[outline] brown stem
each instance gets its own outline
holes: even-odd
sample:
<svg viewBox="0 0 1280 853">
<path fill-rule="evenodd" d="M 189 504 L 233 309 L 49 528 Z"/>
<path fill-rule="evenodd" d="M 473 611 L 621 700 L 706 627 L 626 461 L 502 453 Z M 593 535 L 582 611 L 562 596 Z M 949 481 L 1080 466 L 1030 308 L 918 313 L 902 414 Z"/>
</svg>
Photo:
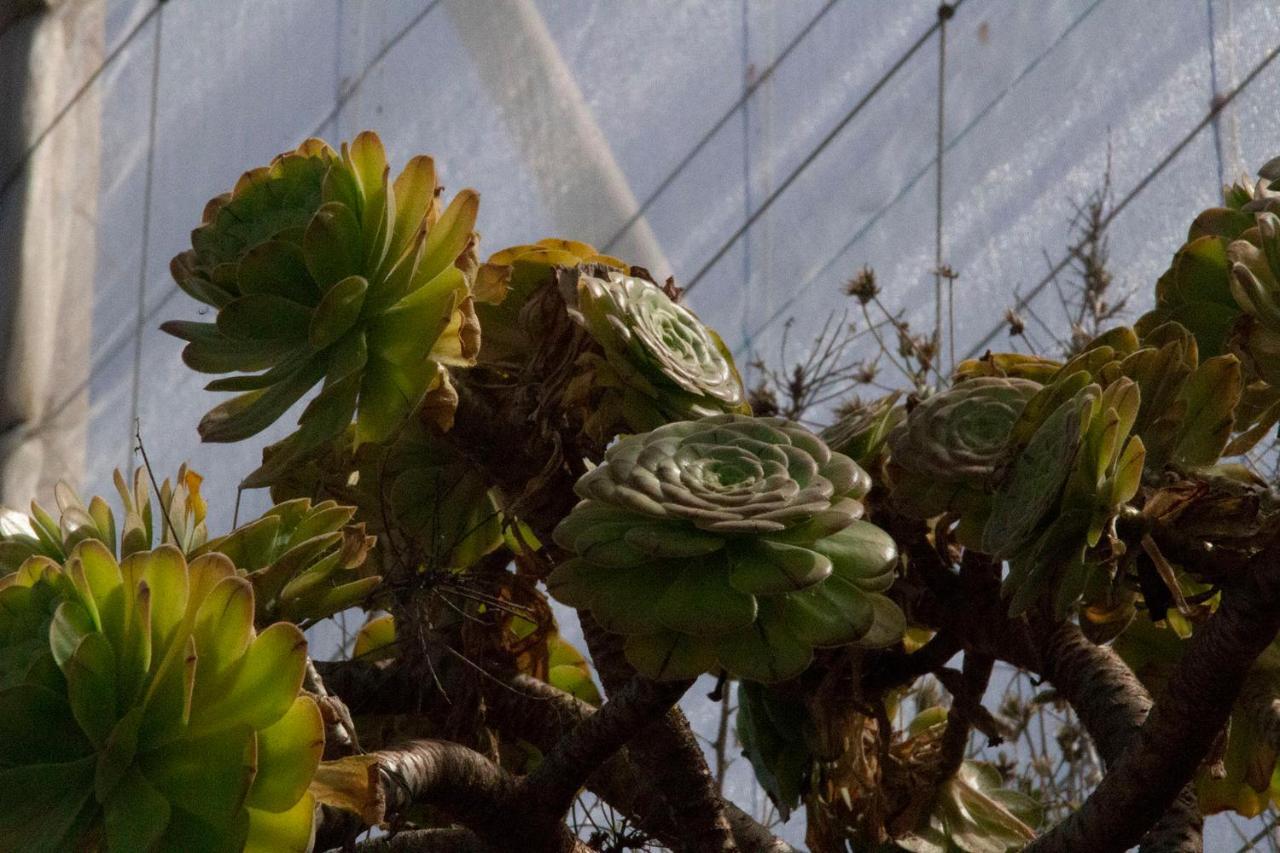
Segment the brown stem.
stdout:
<svg viewBox="0 0 1280 853">
<path fill-rule="evenodd" d="M 521 738 L 544 750 L 552 749 L 565 730 L 596 712 L 592 706 L 546 683 L 528 676 L 518 675 L 511 679 L 508 687 L 493 685 L 486 695 L 490 721 L 508 736 Z M 588 779 L 588 789 L 630 818 L 637 827 L 676 850 L 686 837 L 674 821 L 667 800 L 635 764 L 635 747 L 628 747 L 616 754 Z M 725 802 L 726 815 L 738 846 L 747 853 L 795 853 L 791 846 L 780 840 L 731 802 Z"/>
<path fill-rule="evenodd" d="M 903 648 L 877 654 L 872 658 L 862 679 L 863 692 L 874 693 L 910 684 L 919 678 L 941 667 L 964 647 L 958 636 L 946 631 L 941 631 L 915 652 L 908 654 Z"/>
<path fill-rule="evenodd" d="M 1124 661 L 1111 648 L 1094 645 L 1074 623 L 1065 623 L 1040 631 L 1040 656 L 1045 662 L 1042 674 L 1072 706 L 1108 768 L 1114 766 L 1140 730 L 1152 706 L 1151 696 Z M 1142 853 L 1199 853 L 1203 847 L 1203 821 L 1193 784 L 1185 784 L 1169 808 L 1142 839 Z"/>
<path fill-rule="evenodd" d="M 1046 626 L 1041 635 L 1040 655 L 1044 662 L 1041 673 L 1071 705 L 1106 763 L 1110 765 L 1116 762 L 1144 722 L 1152 704 L 1150 695 L 1132 671 L 1111 648 L 1096 645 L 1087 638 L 1075 623 L 1063 623 L 1056 626 Z"/>
<path fill-rule="evenodd" d="M 376 753 L 379 785 L 389 822 L 416 803 L 429 803 L 440 808 L 462 823 L 477 829 L 487 824 L 490 832 L 511 833 L 521 828 L 511 807 L 515 800 L 516 780 L 505 771 L 474 750 L 453 742 L 434 740 L 415 740 L 393 749 L 380 750 Z"/>
<path fill-rule="evenodd" d="M 975 710 L 982 711 L 981 700 L 987 688 L 995 661 L 991 657 L 969 652 L 965 658 L 960 692 L 953 693 L 953 701 L 941 743 L 941 756 L 934 784 L 940 786 L 956 774 L 964 760 L 971 730 L 976 717 Z"/>
<path fill-rule="evenodd" d="M 1222 603 L 1215 615 L 1197 632 L 1133 743 L 1115 763 L 1082 808 L 1027 848 L 1037 852 L 1074 850 L 1124 850 L 1133 844 L 1169 807 L 1207 755 L 1229 715 L 1251 666 L 1280 630 L 1280 610 L 1274 590 L 1249 578 L 1224 589 Z"/>
<path fill-rule="evenodd" d="M 588 849 L 572 836 L 561 820 L 561 812 L 548 812 L 527 797 L 523 787 L 514 777 L 479 753 L 454 742 L 433 740 L 415 740 L 396 748 L 378 751 L 377 769 L 380 791 L 390 823 L 413 804 L 424 803 L 436 806 L 470 829 L 488 844 L 499 849 L 508 849 L 512 838 L 520 838 L 521 850 L 571 853 Z"/>
<path fill-rule="evenodd" d="M 489 723 L 497 728 L 505 737 L 523 739 L 546 753 L 553 750 L 560 739 L 578 723 L 596 712 L 595 708 L 533 677 L 516 675 L 507 680 L 480 678 Z M 588 788 L 624 815 L 643 831 L 670 844 L 679 837 L 666 800 L 658 789 L 636 769 L 625 748 L 588 777 Z M 397 668 L 383 670 L 367 662 L 317 662 L 331 688 L 345 695 L 359 697 L 362 712 L 376 714 L 417 713 L 412 687 L 405 671 Z"/>
<path fill-rule="evenodd" d="M 716 737 L 712 745 L 715 762 L 714 776 L 717 795 L 723 799 L 725 782 L 730 759 L 728 758 L 729 722 L 731 717 L 730 694 L 722 690 L 718 702 L 717 714 L 718 720 Z"/>
<path fill-rule="evenodd" d="M 432 829 L 401 832 L 362 842 L 354 847 L 355 853 L 495 853 L 495 849 L 482 841 L 475 833 L 463 828 Z"/>
<path fill-rule="evenodd" d="M 598 711 L 594 707 L 538 679 L 517 674 L 507 680 L 481 679 L 489 722 L 506 736 L 525 740 L 547 753 L 552 752 L 565 734 Z M 586 787 L 629 819 L 637 828 L 676 850 L 687 840 L 687 830 L 677 825 L 667 798 L 650 777 L 636 765 L 632 750 L 622 748 L 587 777 Z M 383 670 L 368 662 L 319 662 L 317 666 L 333 692 L 360 697 L 364 713 L 415 713 L 417 708 L 404 672 L 394 668 Z M 726 816 L 739 847 L 749 853 L 795 853 L 792 849 L 732 803 L 725 802 Z M 340 840 L 343 836 L 339 828 L 333 835 Z"/>
<path fill-rule="evenodd" d="M 320 710 L 325 726 L 325 758 L 330 760 L 344 756 L 362 752 L 358 739 L 355 726 L 347 707 L 340 697 L 330 693 L 320 673 L 312 660 L 308 658 L 304 678 L 304 688 L 316 702 Z"/>
<path fill-rule="evenodd" d="M 664 719 L 650 726 L 635 741 L 645 747 L 635 755 L 637 763 L 646 774 L 654 778 L 667 795 L 676 824 L 685 831 L 685 843 L 681 849 L 696 853 L 729 853 L 738 850 L 726 817 L 723 800 L 716 794 L 714 780 L 687 720 L 679 708 L 673 708 Z M 587 611 L 579 611 L 585 639 L 607 692 L 619 691 L 635 673 L 625 659 L 620 638 L 603 630 Z"/>
<path fill-rule="evenodd" d="M 693 681 L 657 682 L 637 675 L 621 690 L 615 692 L 599 711 L 578 722 L 546 755 L 535 771 L 523 780 L 521 787 L 524 794 L 546 812 L 559 815 L 567 811 L 587 777 L 635 735 L 666 714 L 692 685 Z"/>
</svg>

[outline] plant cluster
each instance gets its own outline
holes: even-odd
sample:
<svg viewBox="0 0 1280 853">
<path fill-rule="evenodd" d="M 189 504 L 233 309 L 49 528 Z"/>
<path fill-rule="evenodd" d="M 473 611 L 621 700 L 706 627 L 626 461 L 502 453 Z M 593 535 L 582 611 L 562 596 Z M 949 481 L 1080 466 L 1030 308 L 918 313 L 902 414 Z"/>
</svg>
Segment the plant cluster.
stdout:
<svg viewBox="0 0 1280 853">
<path fill-rule="evenodd" d="M 145 470 L 117 480 L 123 523 L 105 501 L 58 487 L 56 517 L 41 507 L 0 517 L 0 850 L 351 850 L 371 825 L 411 834 L 410 844 L 528 849 L 784 849 L 765 825 L 724 802 L 676 704 L 701 674 L 737 695 L 736 737 L 782 820 L 803 806 L 812 850 L 895 849 L 934 853 L 1127 847 L 1146 835 L 1154 849 L 1194 850 L 1201 814 L 1223 809 L 1256 815 L 1280 793 L 1280 585 L 1274 575 L 1280 500 L 1249 459 L 1280 420 L 1280 164 L 1264 166 L 1262 184 L 1229 187 L 1223 207 L 1201 213 L 1155 289 L 1155 307 L 1131 326 L 1109 325 L 1125 302 L 1107 296 L 1104 194 L 1082 209 L 1095 241 L 1076 255 L 1086 286 L 1068 354 L 995 352 L 943 368 L 943 330 L 920 334 L 882 304 L 883 288 L 868 269 L 847 286 L 880 355 L 846 364 L 864 333 L 841 321 L 794 371 L 764 369 L 765 382 L 749 393 L 726 345 L 682 302 L 679 287 L 578 240 L 548 239 L 479 258 L 476 193 L 463 189 L 445 206 L 430 157 L 414 157 L 394 180 L 377 136 L 366 132 L 338 150 L 310 139 L 215 197 L 171 271 L 179 287 L 215 312 L 212 322 L 168 321 L 190 368 L 216 376 L 208 390 L 229 393 L 198 425 L 204 441 L 240 441 L 265 430 L 318 386 L 292 431 L 241 484 L 269 488 L 276 504 L 259 519 L 211 537 L 197 473 L 184 468 L 151 495 Z M 982 700 L 997 662 L 1049 681 L 1080 720 L 1059 734 L 1074 756 L 1096 749 L 1109 768 L 1094 794 L 1071 815 L 1052 797 L 1053 771 L 1016 778 L 972 753 L 1028 727 L 1022 705 L 991 711 Z M 310 661 L 301 629 L 354 612 L 364 616 L 346 660 Z M 619 819 L 578 837 L 563 821 L 585 786 Z M 578 612 L 591 660 L 562 637 L 551 599 Z M 878 380 L 882 357 L 902 372 L 902 389 Z M 844 399 L 853 384 L 884 389 L 874 400 Z M 1046 810 L 1061 823 L 1038 836 Z"/>
</svg>

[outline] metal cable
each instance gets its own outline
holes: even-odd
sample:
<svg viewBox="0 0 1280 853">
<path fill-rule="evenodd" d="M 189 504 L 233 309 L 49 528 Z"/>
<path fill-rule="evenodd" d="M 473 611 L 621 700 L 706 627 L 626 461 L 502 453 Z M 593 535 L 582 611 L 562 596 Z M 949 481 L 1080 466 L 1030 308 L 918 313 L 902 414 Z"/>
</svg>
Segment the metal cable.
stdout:
<svg viewBox="0 0 1280 853">
<path fill-rule="evenodd" d="M 742 236 L 774 203 L 879 93 L 896 74 L 940 28 L 942 21 L 936 20 L 878 80 L 864 96 L 847 112 L 837 124 L 788 175 L 776 189 L 766 197 L 753 213 L 721 246 L 685 285 L 686 292 L 691 291 Z M 956 10 L 963 4 L 964 0 L 959 0 L 951 7 Z"/>
<path fill-rule="evenodd" d="M 836 262 L 869 233 L 875 225 L 923 179 L 935 165 L 936 160 L 928 163 L 918 170 L 894 197 L 881 207 L 815 272 L 807 276 L 801 284 L 792 289 L 792 293 L 778 309 L 750 334 L 754 336 L 764 331 L 808 291 L 815 281 L 822 279 Z M 1001 103 L 1074 31 L 1105 1 L 1095 0 L 1066 28 L 993 99 L 959 131 L 945 147 L 944 151 L 950 151 L 968 136 Z"/>
<path fill-rule="evenodd" d="M 773 74 L 776 70 L 836 4 L 837 0 L 829 0 L 796 35 L 756 79 L 744 89 L 743 93 L 689 151 L 674 168 L 644 200 L 635 211 L 604 245 L 603 250 L 607 253 L 644 214 L 725 125 L 738 110 L 746 105 L 751 97 Z"/>
<path fill-rule="evenodd" d="M 153 48 L 153 65 L 151 79 L 147 151 L 143 198 L 143 221 L 140 239 L 140 261 L 137 294 L 137 324 L 133 331 L 134 353 L 132 368 L 131 401 L 131 416 L 128 422 L 126 469 L 132 482 L 134 468 L 133 441 L 139 416 L 142 364 L 142 332 L 146 309 L 146 282 L 150 241 L 151 204 L 154 179 L 154 167 L 157 133 L 163 15 L 162 10 L 157 14 Z"/>
<path fill-rule="evenodd" d="M 1280 54 L 1280 45 L 1277 45 L 1260 60 L 1243 80 L 1227 93 L 1214 100 L 1208 112 L 1101 220 L 1100 227 L 1104 229 L 1184 150 L 1205 127 L 1210 125 L 1221 110 L 1229 104 L 1257 78 Z M 1069 248 L 1063 258 L 1025 295 L 1018 298 L 1013 310 L 1021 310 L 1051 283 L 1084 245 L 1083 240 Z M 997 323 L 985 336 L 966 353 L 965 358 L 975 358 L 990 344 L 1004 327 L 1004 323 Z"/>
<path fill-rule="evenodd" d="M 935 262 L 934 266 L 935 286 L 935 342 L 942 335 L 943 274 L 943 214 L 945 119 L 946 45 L 947 21 L 954 13 L 954 8 L 944 2 L 938 8 L 939 37 L 937 103 L 935 210 Z M 949 333 L 948 337 L 952 347 L 951 360 L 954 364 L 954 348 L 953 335 Z M 940 353 L 934 353 L 935 360 L 939 357 Z"/>
<path fill-rule="evenodd" d="M 360 87 L 372 69 L 381 62 L 398 43 L 439 5 L 440 0 L 433 0 L 395 34 L 366 65 L 362 72 L 335 100 L 335 105 L 312 134 L 317 133 L 335 117 Z M 51 124 L 32 144 L 19 162 L 15 172 L 8 177 L 0 196 L 21 173 L 27 162 L 44 139 L 88 90 L 94 81 L 161 8 L 161 0 L 126 37 L 74 96 L 71 102 L 59 112 Z M 79 383 L 36 424 L 16 424 L 0 434 L 0 438 L 20 428 L 28 435 L 35 435 L 47 427 L 65 409 L 68 404 L 87 388 L 96 369 L 121 352 L 134 338 L 126 334 L 102 353 L 90 367 L 90 377 Z M 141 325 L 151 320 L 181 291 L 173 287 L 154 306 L 141 312 L 141 322 L 135 332 L 140 338 Z M 148 164 L 148 198 L 151 168 Z M 145 253 L 142 272 L 145 277 Z"/>
</svg>

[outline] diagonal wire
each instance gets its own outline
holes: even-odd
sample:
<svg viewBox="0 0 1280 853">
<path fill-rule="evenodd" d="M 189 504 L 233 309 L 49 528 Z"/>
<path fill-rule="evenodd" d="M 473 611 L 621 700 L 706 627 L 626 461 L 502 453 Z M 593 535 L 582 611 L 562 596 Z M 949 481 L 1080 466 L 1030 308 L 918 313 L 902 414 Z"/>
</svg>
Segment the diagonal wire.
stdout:
<svg viewBox="0 0 1280 853">
<path fill-rule="evenodd" d="M 1277 45 L 1258 62 L 1244 79 L 1231 90 L 1215 100 L 1207 114 L 1139 181 L 1101 221 L 1100 227 L 1105 228 L 1178 157 L 1203 129 L 1211 124 L 1221 110 L 1229 104 L 1257 78 L 1280 54 L 1280 45 Z M 1021 310 L 1053 281 L 1083 247 L 1084 243 L 1080 242 L 1068 249 L 1066 253 L 1032 289 L 1016 301 L 1014 310 Z M 965 358 L 974 358 L 990 344 L 1004 327 L 1004 323 L 998 323 L 977 343 L 966 354 Z"/>
<path fill-rule="evenodd" d="M 1219 80 L 1217 53 L 1217 37 L 1213 5 L 1213 0 L 1206 0 L 1206 17 L 1209 55 L 1210 85 L 1211 96 L 1217 99 Z M 1217 156 L 1218 183 L 1222 186 L 1226 184 L 1222 134 L 1218 115 L 1215 111 L 1215 116 L 1212 124 L 1215 152 Z"/>
<path fill-rule="evenodd" d="M 752 83 L 746 87 L 741 95 L 689 151 L 659 185 L 648 195 L 634 212 L 604 245 L 606 254 L 638 220 L 643 217 L 653 204 L 727 123 L 738 110 L 748 103 L 751 97 L 773 74 L 776 70 L 836 4 L 837 0 L 829 0 L 792 39 L 778 55 Z"/>
<path fill-rule="evenodd" d="M 838 251 L 833 254 L 817 271 L 807 277 L 799 286 L 792 289 L 792 295 L 751 334 L 758 335 L 802 297 L 812 284 L 826 275 L 835 263 L 868 234 L 890 210 L 900 202 L 935 166 L 935 160 L 924 165 L 899 191 L 896 195 L 865 222 Z M 993 99 L 959 131 L 943 150 L 949 152 L 967 137 L 1001 103 L 1087 18 L 1105 1 L 1095 0 L 1064 30 Z"/>
<path fill-rule="evenodd" d="M 686 292 L 691 291 L 750 228 L 840 134 L 865 107 L 870 103 L 896 74 L 930 39 L 940 29 L 941 20 L 935 18 L 934 22 L 877 81 L 868 91 L 788 175 L 774 191 L 767 196 L 753 213 L 721 246 L 690 280 L 685 287 Z M 956 11 L 965 0 L 959 0 L 951 6 Z"/>
<path fill-rule="evenodd" d="M 3 198 L 25 170 L 32 157 L 47 138 L 94 85 L 103 73 L 129 45 L 159 11 L 162 4 L 158 3 L 149 10 L 80 86 L 65 105 L 58 111 L 49 123 L 31 142 L 0 185 L 0 198 Z"/>
<path fill-rule="evenodd" d="M 390 52 L 440 4 L 441 0 L 432 0 L 389 39 L 367 63 L 355 80 L 345 87 L 335 101 L 333 107 L 310 135 L 317 136 L 324 127 L 334 120 L 350 100 L 358 91 L 372 70 L 383 61 Z"/>
<path fill-rule="evenodd" d="M 935 315 L 934 338 L 940 349 L 942 331 L 943 281 L 944 195 L 946 60 L 946 23 L 955 10 L 944 2 L 938 7 L 939 35 L 937 101 L 935 211 Z M 951 362 L 954 366 L 954 335 L 949 332 L 947 337 L 951 347 Z M 940 359 L 940 352 L 935 354 L 935 359 Z"/>
</svg>

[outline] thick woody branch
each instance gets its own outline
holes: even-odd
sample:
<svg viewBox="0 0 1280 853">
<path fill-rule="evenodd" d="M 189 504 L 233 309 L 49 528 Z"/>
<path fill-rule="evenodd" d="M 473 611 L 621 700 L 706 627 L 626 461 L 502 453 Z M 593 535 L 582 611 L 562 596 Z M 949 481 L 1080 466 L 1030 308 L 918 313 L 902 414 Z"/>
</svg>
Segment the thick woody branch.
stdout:
<svg viewBox="0 0 1280 853">
<path fill-rule="evenodd" d="M 397 833 L 366 841 L 355 846 L 356 853 L 495 853 L 495 848 L 486 844 L 472 831 L 462 828 L 417 830 Z"/>
<path fill-rule="evenodd" d="M 480 679 L 479 684 L 484 693 L 488 722 L 506 737 L 524 739 L 544 752 L 552 751 L 563 736 L 577 724 L 596 713 L 596 708 L 532 677 L 517 674 L 508 680 Z M 599 767 L 587 780 L 587 788 L 626 816 L 641 830 L 672 845 L 680 838 L 664 796 L 633 764 L 625 748 Z M 395 668 L 383 670 L 367 661 L 317 662 L 333 691 L 358 699 L 360 712 L 378 714 L 418 713 L 410 680 L 405 670 Z"/>
<path fill-rule="evenodd" d="M 1124 850 L 1136 843 L 1173 803 L 1178 794 L 1191 779 L 1219 735 L 1255 659 L 1274 639 L 1280 627 L 1280 611 L 1274 589 L 1249 577 L 1224 589 L 1221 607 L 1195 635 L 1133 743 L 1115 763 L 1082 808 L 1027 848 L 1036 852 L 1076 850 Z"/>
<path fill-rule="evenodd" d="M 951 649 L 948 636 L 957 638 L 968 652 L 989 655 L 1042 675 L 1072 704 L 1109 767 L 1115 763 L 1142 725 L 1151 706 L 1150 697 L 1129 668 L 1111 650 L 1094 645 L 1073 625 L 1055 625 L 1008 618 L 1000 593 L 998 572 L 981 572 L 966 551 L 964 570 L 955 576 L 942 556 L 926 538 L 924 527 L 890 515 L 884 521 L 892 526 L 902 546 L 927 586 L 916 604 L 917 616 L 943 629 L 936 638 L 938 658 Z M 1143 840 L 1144 853 L 1191 853 L 1202 849 L 1202 823 L 1193 788 L 1187 784 Z"/>
<path fill-rule="evenodd" d="M 1044 627 L 1040 632 L 1040 655 L 1044 662 L 1042 674 L 1072 706 L 1108 768 L 1113 767 L 1137 736 L 1152 706 L 1151 696 L 1131 670 L 1111 648 L 1093 644 L 1073 622 Z M 1203 847 L 1202 832 L 1203 820 L 1193 785 L 1185 784 L 1173 803 L 1144 837 L 1142 843 L 1143 853 L 1198 853 Z"/>
<path fill-rule="evenodd" d="M 1075 623 L 1064 623 L 1054 626 L 1045 625 L 1040 637 L 1041 674 L 1069 702 L 1106 763 L 1110 766 L 1118 760 L 1147 717 L 1152 703 L 1150 695 L 1133 672 L 1111 648 L 1097 645 L 1090 641 Z"/>
<path fill-rule="evenodd" d="M 597 714 L 596 708 L 533 677 L 516 675 L 505 681 L 486 679 L 482 681 L 489 722 L 506 736 L 523 739 L 551 755 L 564 737 L 577 726 Z M 676 823 L 666 796 L 635 763 L 631 752 L 624 746 L 586 776 L 586 787 L 630 819 L 635 826 L 675 850 L 687 842 L 687 830 Z M 333 692 L 360 697 L 363 713 L 413 713 L 417 710 L 404 673 L 395 669 L 384 670 L 368 662 L 316 662 Z M 793 849 L 731 803 L 725 803 L 726 816 L 741 850 L 764 853 L 793 853 Z"/>
<path fill-rule="evenodd" d="M 414 804 L 423 803 L 437 807 L 471 830 L 490 846 L 505 850 L 513 838 L 520 838 L 522 850 L 570 853 L 587 850 L 561 822 L 561 813 L 548 813 L 526 798 L 524 788 L 516 779 L 482 755 L 455 742 L 417 739 L 399 748 L 379 751 L 377 767 L 380 789 L 388 816 L 399 815 Z"/>
<path fill-rule="evenodd" d="M 685 849 L 694 853 L 731 853 L 738 850 L 726 817 L 723 800 L 717 793 L 712 775 L 686 718 L 678 708 L 673 708 L 664 718 L 646 729 L 635 742 L 645 747 L 636 751 L 635 759 L 640 768 L 656 782 L 666 795 L 675 821 L 686 833 Z M 603 630 L 588 611 L 578 611 L 589 650 L 606 689 L 611 693 L 622 689 L 635 672 L 625 659 L 620 638 Z"/>
<path fill-rule="evenodd" d="M 512 824 L 516 817 L 512 811 L 517 787 L 516 780 L 481 754 L 457 743 L 434 740 L 416 740 L 394 749 L 381 750 L 376 754 L 379 789 L 385 801 L 385 813 L 392 817 L 402 813 L 416 803 L 426 803 L 438 807 L 463 824 L 477 829 L 487 823 L 492 832 L 496 827 L 500 833 L 510 833 L 521 828 Z"/>
<path fill-rule="evenodd" d="M 522 782 L 524 793 L 551 814 L 562 814 L 567 810 L 590 774 L 634 736 L 665 715 L 692 685 L 692 681 L 658 682 L 636 675 L 623 689 L 614 693 L 599 711 L 582 720 L 569 731 L 544 758 L 539 767 Z"/>
<path fill-rule="evenodd" d="M 490 721 L 507 735 L 524 739 L 543 750 L 551 750 L 567 728 L 597 712 L 591 705 L 537 679 L 522 675 L 511 678 L 510 689 L 496 687 L 486 694 Z M 673 822 L 667 802 L 635 765 L 630 748 L 618 752 L 588 780 L 588 789 L 628 816 L 641 830 L 676 849 L 685 837 Z M 777 838 L 734 804 L 725 801 L 726 816 L 738 846 L 749 853 L 795 853 L 791 846 Z"/>
</svg>

